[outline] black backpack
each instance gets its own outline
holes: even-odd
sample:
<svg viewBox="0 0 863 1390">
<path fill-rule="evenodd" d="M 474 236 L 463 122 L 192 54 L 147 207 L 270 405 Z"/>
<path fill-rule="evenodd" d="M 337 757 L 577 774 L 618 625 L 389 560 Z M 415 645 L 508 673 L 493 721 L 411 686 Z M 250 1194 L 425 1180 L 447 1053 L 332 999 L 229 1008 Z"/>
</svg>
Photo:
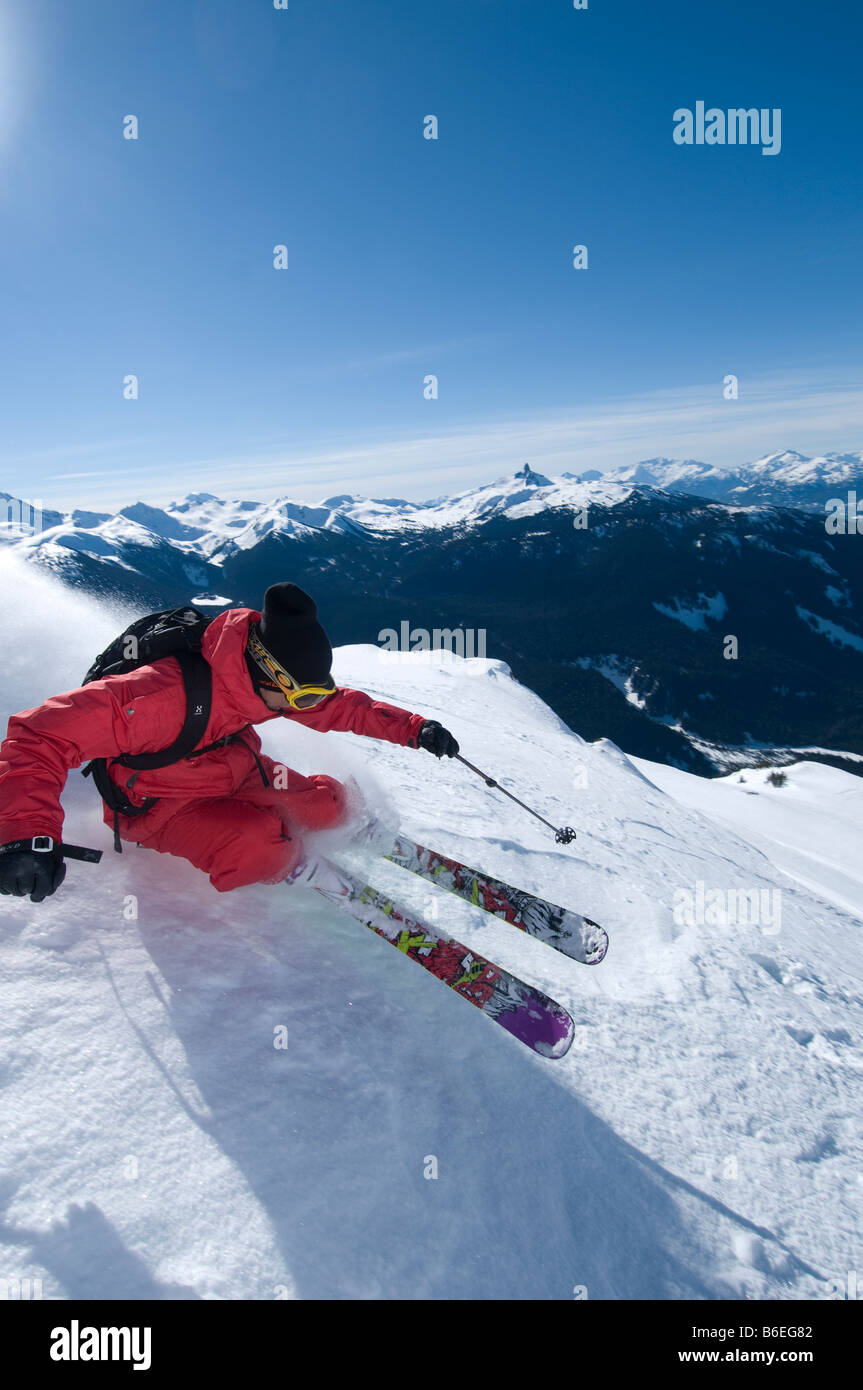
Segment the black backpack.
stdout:
<svg viewBox="0 0 863 1390">
<path fill-rule="evenodd" d="M 85 675 L 82 685 L 111 676 L 125 674 L 137 668 L 169 656 L 175 657 L 180 664 L 186 696 L 186 712 L 183 727 L 174 742 L 161 752 L 136 755 L 124 754 L 110 760 L 136 772 L 160 769 L 189 757 L 197 756 L 236 741 L 244 742 L 241 735 L 249 726 L 201 748 L 195 747 L 208 725 L 212 702 L 212 670 L 201 652 L 203 636 L 212 619 L 192 606 L 150 614 L 135 621 L 98 656 Z M 92 774 L 95 786 L 114 815 L 114 849 L 122 853 L 117 815 L 132 817 L 148 812 L 159 798 L 147 796 L 136 806 L 109 776 L 107 758 L 96 758 L 83 769 L 84 776 Z M 255 755 L 265 786 L 268 780 L 259 759 Z M 134 775 L 127 785 L 132 787 L 136 779 Z"/>
</svg>

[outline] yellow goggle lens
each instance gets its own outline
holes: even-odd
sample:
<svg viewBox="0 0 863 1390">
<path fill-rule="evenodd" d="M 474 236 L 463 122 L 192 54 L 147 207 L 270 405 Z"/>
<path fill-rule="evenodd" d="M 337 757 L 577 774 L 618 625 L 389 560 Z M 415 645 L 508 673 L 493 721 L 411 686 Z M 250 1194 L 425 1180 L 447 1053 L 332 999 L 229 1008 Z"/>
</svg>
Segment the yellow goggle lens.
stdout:
<svg viewBox="0 0 863 1390">
<path fill-rule="evenodd" d="M 292 708 L 301 710 L 314 708 L 337 690 L 332 677 L 327 677 L 325 683 L 301 684 L 281 665 L 263 645 L 254 632 L 250 630 L 248 644 L 252 655 L 258 664 L 272 677 L 280 692 L 285 696 Z"/>
</svg>

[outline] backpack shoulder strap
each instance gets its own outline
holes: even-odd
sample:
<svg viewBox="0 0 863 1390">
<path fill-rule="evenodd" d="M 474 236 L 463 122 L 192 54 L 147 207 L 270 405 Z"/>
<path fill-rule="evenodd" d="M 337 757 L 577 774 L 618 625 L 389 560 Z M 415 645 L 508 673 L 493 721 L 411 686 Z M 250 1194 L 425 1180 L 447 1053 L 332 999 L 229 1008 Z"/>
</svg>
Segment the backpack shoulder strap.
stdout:
<svg viewBox="0 0 863 1390">
<path fill-rule="evenodd" d="M 143 771 L 160 769 L 182 760 L 190 754 L 205 733 L 210 715 L 212 703 L 212 672 L 208 662 L 199 652 L 186 650 L 173 653 L 180 666 L 186 694 L 186 712 L 183 726 L 176 740 L 168 747 L 158 752 L 138 755 L 124 754 L 113 760 L 128 768 Z"/>
</svg>

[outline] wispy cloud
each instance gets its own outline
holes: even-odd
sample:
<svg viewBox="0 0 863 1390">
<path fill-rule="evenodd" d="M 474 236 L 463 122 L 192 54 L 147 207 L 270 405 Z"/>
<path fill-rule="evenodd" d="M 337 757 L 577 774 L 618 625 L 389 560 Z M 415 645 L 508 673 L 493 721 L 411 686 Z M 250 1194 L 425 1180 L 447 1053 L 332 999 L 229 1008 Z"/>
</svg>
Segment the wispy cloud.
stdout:
<svg viewBox="0 0 863 1390">
<path fill-rule="evenodd" d="M 679 387 L 587 404 L 583 407 L 513 415 L 446 429 L 435 424 L 436 402 L 428 402 L 429 428 L 421 433 L 381 430 L 358 442 L 355 432 L 326 430 L 288 447 L 269 440 L 239 452 L 183 457 L 164 437 L 126 441 L 126 458 L 119 441 L 50 452 L 73 457 L 114 448 L 122 466 L 39 476 L 37 456 L 17 461 L 19 474 L 26 468 L 30 489 L 48 481 L 78 485 L 56 492 L 52 505 L 121 506 L 138 499 L 160 504 L 197 490 L 257 499 L 280 495 L 315 501 L 338 491 L 423 499 L 486 482 L 529 461 L 536 470 L 551 473 L 607 468 L 656 456 L 694 457 L 719 466 L 733 467 L 783 447 L 814 453 L 863 448 L 863 373 L 838 381 L 836 373 L 797 372 L 741 380 L 739 400 L 723 400 L 721 384 Z M 132 448 L 143 461 L 129 464 Z"/>
<path fill-rule="evenodd" d="M 584 409 L 487 421 L 448 432 L 432 428 L 420 436 L 389 435 L 349 446 L 273 452 L 257 456 L 174 461 L 170 475 L 211 491 L 239 490 L 251 498 L 290 492 L 299 497 L 322 497 L 328 490 L 400 493 L 413 499 L 486 481 L 527 461 L 539 471 L 557 472 L 607 468 L 659 455 L 696 457 L 717 465 L 733 467 L 771 451 L 788 447 L 811 453 L 863 447 L 863 384 L 818 382 L 803 372 L 740 382 L 740 399 L 726 402 L 718 385 L 670 389 L 601 403 Z"/>
<path fill-rule="evenodd" d="M 422 361 L 428 364 L 428 371 L 434 371 L 439 361 L 455 352 L 467 350 L 474 351 L 500 341 L 501 334 L 482 334 L 435 343 L 400 349 L 373 355 L 345 363 L 333 363 L 333 372 L 344 370 L 372 371 L 389 367 L 404 362 Z"/>
</svg>

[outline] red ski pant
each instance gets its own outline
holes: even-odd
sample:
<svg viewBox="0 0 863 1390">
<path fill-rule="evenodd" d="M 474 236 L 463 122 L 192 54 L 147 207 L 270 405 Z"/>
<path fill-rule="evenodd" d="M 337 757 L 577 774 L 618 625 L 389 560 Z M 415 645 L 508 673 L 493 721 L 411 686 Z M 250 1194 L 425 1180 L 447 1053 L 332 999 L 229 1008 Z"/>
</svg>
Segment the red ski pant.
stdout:
<svg viewBox="0 0 863 1390">
<path fill-rule="evenodd" d="M 324 773 L 306 778 L 290 769 L 286 786 L 265 788 L 249 779 L 233 796 L 187 802 L 150 837 L 137 840 L 142 846 L 183 858 L 209 874 L 211 884 L 220 892 L 256 883 L 276 883 L 289 876 L 304 854 L 302 831 L 326 829 L 339 824 L 345 817 L 345 792 L 342 784 Z"/>
</svg>

